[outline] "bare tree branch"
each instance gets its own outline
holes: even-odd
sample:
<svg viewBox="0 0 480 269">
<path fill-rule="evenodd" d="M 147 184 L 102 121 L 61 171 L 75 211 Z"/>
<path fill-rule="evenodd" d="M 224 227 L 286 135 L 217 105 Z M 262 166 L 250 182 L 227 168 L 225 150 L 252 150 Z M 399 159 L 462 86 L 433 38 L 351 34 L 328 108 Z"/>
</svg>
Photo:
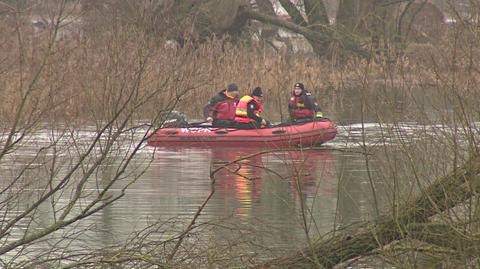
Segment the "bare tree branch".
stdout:
<svg viewBox="0 0 480 269">
<path fill-rule="evenodd" d="M 321 26 L 328 25 L 329 25 L 329 20 L 328 16 L 323 0 L 304 0 L 305 9 L 308 19 L 309 26 L 314 30 L 317 31 L 321 31 L 325 29 Z"/>
<path fill-rule="evenodd" d="M 339 32 L 339 39 L 332 38 L 329 34 L 325 34 L 330 32 L 330 28 L 326 27 L 324 32 L 320 32 L 314 31 L 306 27 L 301 26 L 284 20 L 277 17 L 267 15 L 251 10 L 245 10 L 242 14 L 250 19 L 254 19 L 262 22 L 279 26 L 291 31 L 302 35 L 312 43 L 320 42 L 321 43 L 328 43 L 333 40 L 337 40 L 345 49 L 355 53 L 364 57 L 368 56 L 368 53 L 355 42 L 350 34 L 344 34 L 343 32 Z"/>
<path fill-rule="evenodd" d="M 304 26 L 304 27 L 308 25 L 298 8 L 289 0 L 279 0 L 282 6 L 287 12 L 292 19 L 294 23 L 300 26 Z"/>
</svg>

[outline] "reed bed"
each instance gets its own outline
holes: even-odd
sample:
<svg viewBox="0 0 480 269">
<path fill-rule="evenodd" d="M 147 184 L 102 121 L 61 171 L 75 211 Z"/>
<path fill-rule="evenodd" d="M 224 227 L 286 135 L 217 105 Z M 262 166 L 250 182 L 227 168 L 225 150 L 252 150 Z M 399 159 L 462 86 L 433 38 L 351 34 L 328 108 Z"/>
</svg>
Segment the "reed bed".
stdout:
<svg viewBox="0 0 480 269">
<path fill-rule="evenodd" d="M 42 105 L 49 108 L 48 118 L 89 122 L 108 118 L 110 108 L 117 102 L 138 82 L 140 96 L 150 99 L 138 112 L 137 118 L 147 120 L 167 106 L 185 112 L 189 118 L 201 119 L 203 108 L 208 100 L 230 83 L 238 83 L 242 95 L 249 94 L 255 86 L 263 87 L 265 94 L 265 116 L 275 121 L 287 118 L 287 105 L 293 84 L 298 81 L 303 82 L 316 98 L 322 110 L 329 116 L 344 121 L 351 119 L 358 120 L 359 99 L 368 103 L 366 111 L 373 115 L 376 108 L 383 106 L 391 101 L 396 103 L 396 111 L 405 118 L 419 115 L 412 106 L 417 96 L 427 93 L 435 97 L 439 91 L 446 93 L 452 69 L 448 67 L 448 56 L 452 49 L 447 42 L 438 46 L 411 45 L 402 56 L 374 55 L 369 59 L 352 58 L 336 63 L 307 54 L 289 54 L 283 51 L 274 51 L 267 45 L 260 42 L 235 45 L 220 39 L 214 39 L 202 44 L 191 45 L 181 48 L 168 44 L 166 38 L 154 38 L 132 26 L 117 26 L 101 32 L 65 35 L 52 41 L 53 29 L 32 30 L 30 25 L 26 24 L 15 30 L 4 25 L 0 30 L 2 35 L 8 37 L 0 46 L 3 56 L 0 64 L 3 100 L 0 110 L 0 117 L 6 121 L 10 119 L 14 110 L 21 103 L 23 94 L 31 88 L 34 98 L 29 98 L 27 107 Z M 463 85 L 465 94 L 478 94 L 467 86 L 478 79 L 469 72 L 458 72 L 455 83 Z M 478 58 L 477 54 L 459 50 L 457 68 L 473 70 L 467 56 Z M 140 81 L 132 79 L 141 72 Z"/>
</svg>

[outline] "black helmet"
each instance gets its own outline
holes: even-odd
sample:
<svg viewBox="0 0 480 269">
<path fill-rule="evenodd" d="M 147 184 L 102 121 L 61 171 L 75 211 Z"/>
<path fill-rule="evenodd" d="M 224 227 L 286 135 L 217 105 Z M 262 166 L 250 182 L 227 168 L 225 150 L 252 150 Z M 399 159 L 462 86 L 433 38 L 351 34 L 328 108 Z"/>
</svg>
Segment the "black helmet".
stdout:
<svg viewBox="0 0 480 269">
<path fill-rule="evenodd" d="M 263 93 L 261 87 L 256 87 L 252 92 L 252 94 L 250 95 L 254 96 L 263 97 Z"/>
<path fill-rule="evenodd" d="M 228 85 L 227 88 L 227 92 L 239 91 L 238 86 L 234 83 L 232 83 Z"/>
<path fill-rule="evenodd" d="M 305 91 L 304 84 L 300 82 L 296 82 L 298 83 L 295 83 L 294 88 L 299 88 L 303 91 L 304 89 Z"/>
</svg>

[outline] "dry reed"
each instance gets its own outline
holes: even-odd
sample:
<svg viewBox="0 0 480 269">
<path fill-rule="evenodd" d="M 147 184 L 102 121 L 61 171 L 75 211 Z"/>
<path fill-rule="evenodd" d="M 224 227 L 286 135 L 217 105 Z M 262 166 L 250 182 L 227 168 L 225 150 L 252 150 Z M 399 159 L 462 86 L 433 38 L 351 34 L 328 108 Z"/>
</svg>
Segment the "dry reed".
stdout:
<svg viewBox="0 0 480 269">
<path fill-rule="evenodd" d="M 337 65 L 310 55 L 292 55 L 282 52 L 276 52 L 263 43 L 235 46 L 220 39 L 213 39 L 203 44 L 181 48 L 165 45 L 166 39 L 152 38 L 130 26 L 124 26 L 100 33 L 71 36 L 58 41 L 47 58 L 46 67 L 40 74 L 35 87 L 36 95 L 35 102 L 53 107 L 50 117 L 89 122 L 107 118 L 109 107 L 122 96 L 122 87 L 133 86 L 121 84 L 138 72 L 136 60 L 139 54 L 148 55 L 140 91 L 145 94 L 151 93 L 151 102 L 143 107 L 137 115 L 138 119 L 148 119 L 157 113 L 159 107 L 163 107 L 185 93 L 190 92 L 182 97 L 176 109 L 183 111 L 191 118 L 201 118 L 204 104 L 231 81 L 239 85 L 242 94 L 248 94 L 255 86 L 261 86 L 265 93 L 265 116 L 273 120 L 279 120 L 287 116 L 287 105 L 293 83 L 302 81 L 317 99 L 322 110 L 327 111 L 327 116 L 341 118 L 355 117 L 355 99 L 361 92 L 374 101 L 381 91 L 395 92 L 396 96 L 403 96 L 411 99 L 416 90 L 425 92 L 425 87 L 438 84 L 439 72 L 446 72 L 435 67 L 442 66 L 447 59 L 439 62 L 437 58 L 449 47 L 416 47 L 415 52 L 394 61 L 359 59 L 351 59 L 341 65 Z M 0 29 L 7 38 L 0 46 L 4 56 L 0 65 L 4 102 L 0 115 L 5 120 L 9 120 L 9 114 L 19 103 L 27 85 L 20 85 L 19 76 L 25 80 L 34 75 L 46 52 L 45 43 L 52 34 L 49 30 L 33 31 L 29 25 L 23 25 L 21 38 L 26 54 L 19 55 L 19 38 L 7 26 Z M 100 97 L 110 94 L 110 104 Z M 173 74 L 177 77 L 174 81 L 166 79 Z M 340 115 L 349 109 L 351 114 Z M 386 100 L 375 100 L 381 104 Z"/>
</svg>

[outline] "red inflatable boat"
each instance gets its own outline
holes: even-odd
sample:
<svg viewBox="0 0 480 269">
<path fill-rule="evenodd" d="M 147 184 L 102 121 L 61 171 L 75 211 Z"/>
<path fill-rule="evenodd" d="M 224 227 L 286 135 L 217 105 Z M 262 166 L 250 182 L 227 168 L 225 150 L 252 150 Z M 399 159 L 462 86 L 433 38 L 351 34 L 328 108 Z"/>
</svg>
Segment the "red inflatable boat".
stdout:
<svg viewBox="0 0 480 269">
<path fill-rule="evenodd" d="M 336 123 L 326 118 L 306 123 L 260 129 L 246 130 L 231 128 L 196 127 L 176 128 L 163 128 L 150 135 L 148 139 L 148 145 L 161 147 L 180 146 L 233 146 L 248 147 L 253 146 L 258 147 L 281 148 L 296 146 L 310 146 L 319 145 L 331 140 L 336 136 L 337 132 Z"/>
</svg>

